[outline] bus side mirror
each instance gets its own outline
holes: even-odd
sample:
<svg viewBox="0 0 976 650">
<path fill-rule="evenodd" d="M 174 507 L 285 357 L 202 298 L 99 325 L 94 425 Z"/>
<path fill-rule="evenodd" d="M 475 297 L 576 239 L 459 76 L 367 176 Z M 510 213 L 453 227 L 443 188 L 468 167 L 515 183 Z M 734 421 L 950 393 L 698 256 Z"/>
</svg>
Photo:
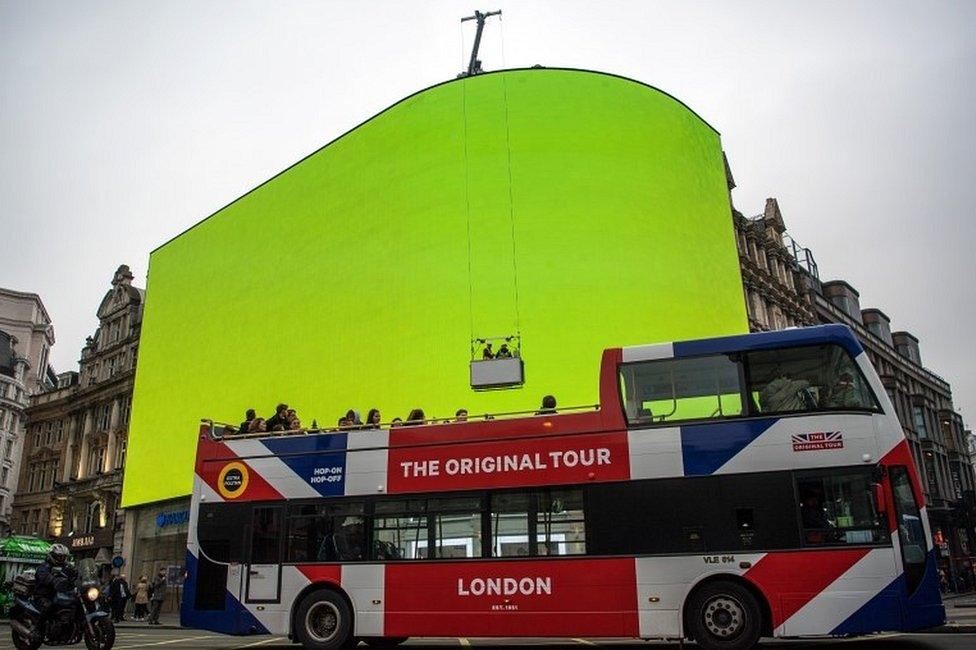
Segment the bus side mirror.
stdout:
<svg viewBox="0 0 976 650">
<path fill-rule="evenodd" d="M 887 512 L 887 504 L 883 484 L 879 483 L 872 483 L 872 491 L 876 510 L 879 514 L 883 514 Z"/>
</svg>

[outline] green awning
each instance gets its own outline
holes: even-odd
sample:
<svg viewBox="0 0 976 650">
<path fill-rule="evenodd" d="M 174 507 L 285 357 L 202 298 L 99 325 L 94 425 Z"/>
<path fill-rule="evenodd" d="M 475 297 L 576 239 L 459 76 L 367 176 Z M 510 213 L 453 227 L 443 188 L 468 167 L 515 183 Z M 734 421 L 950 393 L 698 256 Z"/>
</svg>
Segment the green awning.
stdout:
<svg viewBox="0 0 976 650">
<path fill-rule="evenodd" d="M 0 539 L 0 560 L 7 559 L 15 559 L 42 560 L 50 550 L 52 544 L 43 540 L 34 537 L 20 536 L 13 536 L 8 538 Z"/>
</svg>

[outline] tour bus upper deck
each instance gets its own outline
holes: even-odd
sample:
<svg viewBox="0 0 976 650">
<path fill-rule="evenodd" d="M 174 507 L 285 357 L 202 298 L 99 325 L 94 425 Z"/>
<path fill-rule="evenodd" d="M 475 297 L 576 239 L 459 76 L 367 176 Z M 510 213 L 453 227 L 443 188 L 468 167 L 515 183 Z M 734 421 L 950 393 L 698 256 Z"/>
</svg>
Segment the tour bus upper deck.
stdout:
<svg viewBox="0 0 976 650">
<path fill-rule="evenodd" d="M 286 438 L 302 435 L 339 436 L 343 447 L 360 448 L 367 443 L 403 447 L 514 439 L 535 440 L 552 436 L 584 436 L 600 432 L 631 431 L 631 443 L 642 442 L 660 452 L 663 441 L 677 441 L 684 465 L 676 475 L 711 473 L 734 459 L 741 466 L 736 471 L 760 470 L 817 460 L 834 464 L 877 461 L 904 437 L 882 384 L 852 332 L 843 325 L 824 326 L 731 336 L 704 340 L 613 348 L 604 351 L 599 374 L 599 404 L 540 411 L 471 415 L 463 423 L 451 418 L 382 425 L 378 428 L 357 426 L 309 431 L 239 434 L 232 426 L 206 421 L 203 428 L 209 439 L 240 440 Z M 326 451 L 340 443 L 324 440 L 316 445 L 303 444 L 301 449 Z M 794 453 L 834 449 L 832 456 Z M 739 453 L 752 446 L 764 455 Z M 661 429 L 657 432 L 635 433 L 645 429 Z M 270 443 L 284 450 L 288 443 Z"/>
</svg>

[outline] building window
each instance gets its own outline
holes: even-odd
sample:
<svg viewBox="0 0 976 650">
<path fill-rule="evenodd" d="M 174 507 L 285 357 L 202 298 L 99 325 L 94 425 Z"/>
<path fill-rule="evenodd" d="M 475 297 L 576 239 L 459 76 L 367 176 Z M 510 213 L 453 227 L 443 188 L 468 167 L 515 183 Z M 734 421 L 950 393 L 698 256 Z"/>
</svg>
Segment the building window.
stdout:
<svg viewBox="0 0 976 650">
<path fill-rule="evenodd" d="M 98 418 L 97 425 L 99 430 L 103 431 L 109 428 L 111 409 L 111 403 L 107 403 L 100 406 L 98 412 Z"/>
<path fill-rule="evenodd" d="M 64 427 L 64 419 L 59 419 L 56 424 L 56 442 L 59 443 L 63 440 Z"/>
<path fill-rule="evenodd" d="M 115 465 L 116 468 L 120 468 L 124 467 L 126 457 L 127 445 L 127 438 L 119 438 L 118 445 L 116 454 Z"/>
<path fill-rule="evenodd" d="M 104 454 L 105 448 L 101 446 L 93 447 L 90 452 L 89 457 L 88 475 L 90 476 L 102 473 L 104 462 Z"/>
<path fill-rule="evenodd" d="M 94 533 L 97 529 L 101 527 L 101 507 L 98 501 L 93 501 L 88 507 L 85 525 L 85 533 Z"/>
<path fill-rule="evenodd" d="M 938 488 L 938 479 L 933 456 L 931 452 L 926 452 L 924 461 L 926 477 L 930 495 L 934 497 L 940 496 Z"/>
<path fill-rule="evenodd" d="M 123 425 L 128 425 L 131 413 L 132 396 L 130 395 L 122 400 L 121 409 L 121 421 Z"/>
<path fill-rule="evenodd" d="M 119 357 L 117 354 L 109 359 L 108 364 L 108 377 L 111 378 L 116 374 Z"/>
<path fill-rule="evenodd" d="M 9 472 L 9 468 L 3 467 L 0 471 L 0 488 L 5 487 L 8 479 Z"/>
<path fill-rule="evenodd" d="M 13 439 L 8 439 L 5 444 L 4 449 L 4 458 L 9 460 L 11 458 L 13 445 Z"/>
<path fill-rule="evenodd" d="M 913 406 L 912 409 L 915 427 L 919 438 L 924 439 L 929 437 L 925 420 L 923 408 L 919 406 Z"/>
</svg>

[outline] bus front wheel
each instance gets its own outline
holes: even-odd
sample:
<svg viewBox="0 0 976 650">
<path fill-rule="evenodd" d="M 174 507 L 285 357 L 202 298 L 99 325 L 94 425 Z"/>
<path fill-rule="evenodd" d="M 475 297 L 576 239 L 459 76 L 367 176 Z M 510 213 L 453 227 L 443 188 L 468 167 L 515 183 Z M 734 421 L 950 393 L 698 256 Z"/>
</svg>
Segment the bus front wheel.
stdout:
<svg viewBox="0 0 976 650">
<path fill-rule="evenodd" d="M 696 590 L 689 600 L 686 619 L 690 635 L 703 650 L 745 650 L 755 647 L 759 639 L 762 627 L 762 617 L 760 605 L 750 591 L 741 585 L 730 581 L 717 581 L 705 585 Z"/>
<path fill-rule="evenodd" d="M 353 624 L 351 610 L 346 600 L 339 594 L 334 591 L 324 589 L 310 593 L 302 600 L 296 615 L 296 636 L 305 648 L 313 650 L 336 650 L 350 645 Z"/>
</svg>

